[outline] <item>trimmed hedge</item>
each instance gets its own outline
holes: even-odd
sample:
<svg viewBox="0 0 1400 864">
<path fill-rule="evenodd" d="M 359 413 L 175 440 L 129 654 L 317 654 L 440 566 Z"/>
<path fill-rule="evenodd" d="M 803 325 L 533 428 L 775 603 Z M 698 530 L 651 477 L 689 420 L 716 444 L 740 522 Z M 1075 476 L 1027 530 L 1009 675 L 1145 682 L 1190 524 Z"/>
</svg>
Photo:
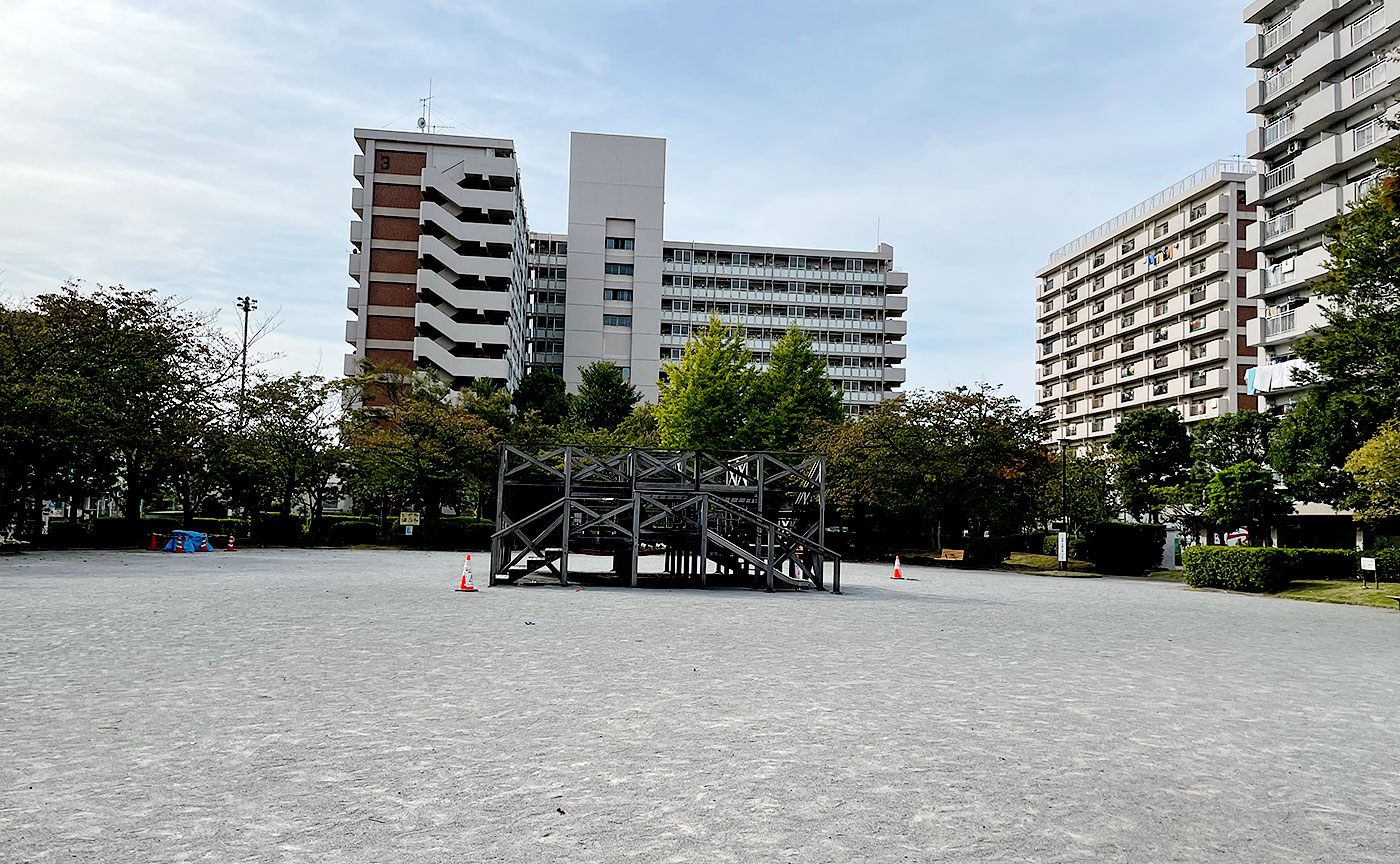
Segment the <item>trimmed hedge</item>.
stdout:
<svg viewBox="0 0 1400 864">
<path fill-rule="evenodd" d="M 1367 557 L 1375 557 L 1377 561 L 1377 570 L 1376 574 L 1380 581 L 1400 582 L 1400 547 L 1363 553 Z"/>
<path fill-rule="evenodd" d="M 1140 575 L 1159 566 L 1162 560 L 1166 531 L 1163 525 L 1131 523 L 1099 523 L 1085 526 L 1082 545 L 1077 556 L 1071 552 L 1071 556 L 1089 561 L 1097 572 L 1118 575 Z"/>
<path fill-rule="evenodd" d="M 1218 588 L 1241 591 L 1275 593 L 1284 589 L 1294 580 L 1350 580 L 1358 577 L 1360 553 L 1348 550 L 1204 546 L 1186 548 L 1183 555 L 1186 582 L 1193 587 Z"/>
</svg>

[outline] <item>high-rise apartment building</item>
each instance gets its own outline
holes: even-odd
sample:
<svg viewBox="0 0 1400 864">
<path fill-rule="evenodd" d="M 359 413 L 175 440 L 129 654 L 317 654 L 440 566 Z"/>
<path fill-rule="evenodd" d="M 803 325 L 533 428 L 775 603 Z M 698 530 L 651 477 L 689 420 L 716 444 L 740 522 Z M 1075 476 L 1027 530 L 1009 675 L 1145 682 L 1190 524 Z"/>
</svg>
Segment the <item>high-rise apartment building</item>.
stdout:
<svg viewBox="0 0 1400 864">
<path fill-rule="evenodd" d="M 1222 160 L 1214 163 L 1053 252 L 1047 265 L 1037 271 L 1037 405 L 1051 411 L 1050 441 L 1088 444 L 1106 441 L 1125 412 L 1148 406 L 1176 409 L 1188 423 L 1257 407 L 1246 386 L 1257 351 L 1245 344 L 1246 328 L 1257 313 L 1256 303 L 1246 298 L 1246 275 L 1256 269 L 1255 254 L 1245 250 L 1245 238 L 1256 220 L 1253 206 L 1246 203 L 1246 184 L 1254 174 L 1254 164 L 1245 160 Z"/>
<path fill-rule="evenodd" d="M 715 317 L 743 329 L 756 365 L 766 364 L 773 343 L 794 324 L 809 333 L 831 379 L 841 387 L 847 413 L 861 413 L 888 397 L 904 382 L 908 274 L 895 270 L 891 245 L 868 252 L 705 243 L 664 240 L 666 143 L 664 139 L 573 133 L 571 144 L 567 234 L 528 232 L 511 141 L 356 130 L 363 154 L 356 159 L 355 208 L 362 221 L 352 223 L 351 275 L 360 283 L 350 290 L 349 306 L 358 316 L 346 329 L 355 352 L 347 358 L 347 369 L 364 356 L 431 368 L 459 383 L 486 376 L 513 388 L 530 365 L 552 368 L 575 390 L 582 368 L 600 359 L 617 363 L 647 400 L 655 401 L 664 362 L 679 359 L 692 329 Z M 387 155 L 388 172 L 404 164 L 402 175 L 368 171 Z M 421 154 L 400 164 L 398 153 Z"/>
<path fill-rule="evenodd" d="M 354 133 L 362 154 L 355 156 L 354 175 L 360 185 L 352 191 L 352 208 L 359 218 L 351 222 L 349 274 L 355 283 L 348 291 L 347 305 L 357 318 L 347 323 L 346 340 L 355 347 L 344 363 L 347 375 L 365 358 L 431 368 L 455 383 L 484 377 L 513 388 L 525 372 L 528 283 L 525 261 L 528 233 L 513 142 L 509 140 L 358 129 Z"/>
<path fill-rule="evenodd" d="M 1259 268 L 1248 275 L 1248 296 L 1260 303 L 1262 315 L 1250 328 L 1249 343 L 1262 349 L 1254 390 L 1265 399 L 1264 409 L 1283 414 L 1303 389 L 1293 376 L 1300 366 L 1292 347 L 1308 330 L 1325 325 L 1324 303 L 1310 291 L 1312 283 L 1325 272 L 1324 232 L 1344 209 L 1376 182 L 1376 152 L 1396 134 L 1384 124 L 1385 115 L 1400 92 L 1400 65 L 1392 56 L 1400 39 L 1400 28 L 1392 26 L 1394 2 L 1369 0 L 1258 0 L 1247 6 L 1244 19 L 1258 30 L 1246 46 L 1247 63 L 1259 76 L 1246 93 L 1247 110 L 1257 117 L 1257 128 L 1248 134 L 1248 154 L 1264 164 L 1259 174 L 1248 182 L 1248 200 L 1262 209 L 1259 222 L 1248 231 L 1248 248 L 1263 253 Z"/>
</svg>

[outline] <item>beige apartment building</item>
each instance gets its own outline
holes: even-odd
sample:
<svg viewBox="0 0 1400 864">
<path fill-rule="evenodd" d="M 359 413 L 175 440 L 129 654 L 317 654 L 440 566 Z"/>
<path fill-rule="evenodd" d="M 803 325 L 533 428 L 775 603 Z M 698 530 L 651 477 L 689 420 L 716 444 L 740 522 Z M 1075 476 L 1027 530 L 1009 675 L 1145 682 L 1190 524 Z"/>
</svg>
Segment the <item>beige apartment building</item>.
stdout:
<svg viewBox="0 0 1400 864">
<path fill-rule="evenodd" d="M 1250 327 L 1249 344 L 1262 350 L 1254 391 L 1264 399 L 1261 409 L 1284 414 L 1304 389 L 1294 374 L 1303 366 L 1292 348 L 1299 338 L 1325 323 L 1325 305 L 1310 287 L 1325 271 L 1324 232 L 1342 212 L 1377 181 L 1376 153 L 1395 133 L 1384 122 L 1400 93 L 1400 63 L 1393 55 L 1400 39 L 1395 0 L 1256 0 L 1245 9 L 1245 21 L 1257 29 L 1246 45 L 1247 64 L 1258 73 L 1246 94 L 1247 110 L 1256 116 L 1257 126 L 1248 136 L 1247 155 L 1262 162 L 1261 172 L 1247 182 L 1248 201 L 1261 209 L 1260 221 L 1249 229 L 1247 249 L 1261 253 L 1258 269 L 1248 275 L 1248 296 L 1260 304 L 1262 314 Z"/>
<path fill-rule="evenodd" d="M 1257 313 L 1257 301 L 1247 298 L 1247 274 L 1256 271 L 1256 254 L 1245 249 L 1246 237 L 1255 222 L 1255 209 L 1246 199 L 1246 184 L 1256 171 L 1249 160 L 1219 160 L 1053 252 L 1047 265 L 1037 272 L 1037 405 L 1051 414 L 1049 441 L 1083 445 L 1105 442 L 1126 412 L 1147 407 L 1170 407 L 1191 423 L 1241 410 L 1257 410 L 1256 398 L 1246 392 L 1257 351 L 1246 343 L 1246 332 Z"/>
</svg>

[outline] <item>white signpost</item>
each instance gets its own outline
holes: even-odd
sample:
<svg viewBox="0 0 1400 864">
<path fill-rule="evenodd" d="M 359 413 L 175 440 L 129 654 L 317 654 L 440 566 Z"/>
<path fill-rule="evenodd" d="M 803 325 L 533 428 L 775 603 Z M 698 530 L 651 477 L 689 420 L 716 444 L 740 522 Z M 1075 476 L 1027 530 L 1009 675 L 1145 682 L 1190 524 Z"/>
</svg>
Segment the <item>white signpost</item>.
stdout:
<svg viewBox="0 0 1400 864">
<path fill-rule="evenodd" d="M 1062 565 L 1068 562 L 1068 533 L 1065 531 L 1059 531 L 1058 535 L 1057 552 L 1058 560 Z"/>
<path fill-rule="evenodd" d="M 1366 572 L 1373 573 L 1377 591 L 1379 588 L 1379 579 L 1377 571 L 1377 560 L 1373 557 L 1363 557 L 1359 560 L 1362 573 L 1363 585 L 1367 582 Z"/>
</svg>

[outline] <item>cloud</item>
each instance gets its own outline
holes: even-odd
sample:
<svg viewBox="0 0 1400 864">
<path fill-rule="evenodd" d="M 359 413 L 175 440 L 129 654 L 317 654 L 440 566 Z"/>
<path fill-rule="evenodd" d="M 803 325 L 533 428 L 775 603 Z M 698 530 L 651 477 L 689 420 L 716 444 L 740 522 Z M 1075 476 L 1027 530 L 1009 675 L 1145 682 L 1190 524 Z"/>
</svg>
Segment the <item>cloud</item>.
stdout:
<svg viewBox="0 0 1400 864">
<path fill-rule="evenodd" d="M 7 294 L 33 295 L 70 276 L 160 288 L 206 308 L 229 308 L 235 296 L 250 292 L 285 320 L 268 344 L 284 355 L 280 367 L 339 371 L 343 343 L 353 127 L 412 123 L 431 76 L 436 124 L 517 140 L 532 228 L 557 232 L 565 227 L 569 130 L 668 136 L 668 235 L 682 239 L 873 249 L 877 228 L 910 276 L 909 385 L 927 387 L 990 379 L 1029 399 L 1033 376 L 1033 274 L 1052 249 L 1216 158 L 1240 151 L 1248 121 L 1239 102 L 1244 83 L 1238 4 L 1184 0 L 1167 16 L 1158 4 L 1123 0 L 1015 0 L 1006 6 L 906 0 L 751 4 L 720 0 L 705 5 L 623 0 L 590 3 L 462 0 L 390 5 L 355 2 L 122 3 L 115 0 L 20 0 L 0 31 L 0 148 L 0 265 Z"/>
</svg>

